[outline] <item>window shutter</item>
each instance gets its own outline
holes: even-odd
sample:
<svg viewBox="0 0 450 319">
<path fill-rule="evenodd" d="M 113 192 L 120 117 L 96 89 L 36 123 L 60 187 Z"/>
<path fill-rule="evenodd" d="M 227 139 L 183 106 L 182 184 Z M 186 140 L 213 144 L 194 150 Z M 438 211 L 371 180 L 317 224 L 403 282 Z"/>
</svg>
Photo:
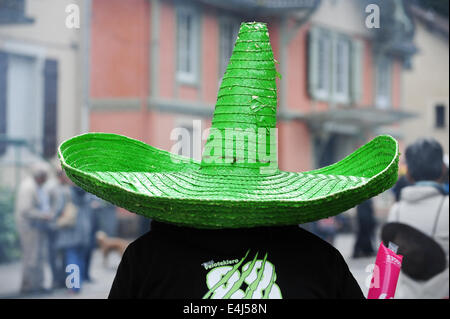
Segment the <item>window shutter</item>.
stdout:
<svg viewBox="0 0 450 319">
<path fill-rule="evenodd" d="M 308 37 L 308 88 L 310 96 L 314 99 L 317 99 L 317 95 L 318 79 L 317 75 L 318 73 L 318 43 L 319 31 L 316 27 L 312 27 L 309 32 Z"/>
<path fill-rule="evenodd" d="M 331 31 L 330 34 L 330 47 L 331 45 L 330 51 L 331 61 L 330 66 L 330 70 L 329 74 L 332 75 L 329 77 L 330 81 L 329 87 L 330 93 L 330 98 L 329 100 L 332 104 L 337 103 L 336 94 L 337 80 L 338 82 L 337 73 L 337 52 L 338 34 L 335 32 Z"/>
<path fill-rule="evenodd" d="M 8 55 L 4 52 L 0 52 L 0 136 L 6 136 L 7 130 L 7 116 L 6 112 L 7 104 L 6 106 L 7 100 L 7 77 L 8 59 Z M 0 142 L 0 155 L 3 155 L 6 151 L 6 147 L 7 149 L 6 143 Z"/>
<path fill-rule="evenodd" d="M 351 72 L 350 76 L 351 80 L 350 85 L 350 90 L 351 100 L 353 104 L 357 104 L 361 101 L 363 88 L 362 81 L 363 59 L 363 43 L 359 40 L 354 39 L 352 42 L 351 57 Z"/>
<path fill-rule="evenodd" d="M 57 104 L 58 82 L 58 62 L 55 60 L 51 60 L 47 59 L 45 62 L 44 73 L 44 116 L 43 149 L 43 156 L 46 158 L 51 158 L 56 154 L 57 140 Z"/>
<path fill-rule="evenodd" d="M 391 59 L 383 55 L 378 55 L 375 59 L 376 70 L 375 91 L 375 105 L 379 108 L 383 109 L 388 108 L 392 106 L 392 94 L 391 90 L 392 76 L 392 63 Z"/>
</svg>

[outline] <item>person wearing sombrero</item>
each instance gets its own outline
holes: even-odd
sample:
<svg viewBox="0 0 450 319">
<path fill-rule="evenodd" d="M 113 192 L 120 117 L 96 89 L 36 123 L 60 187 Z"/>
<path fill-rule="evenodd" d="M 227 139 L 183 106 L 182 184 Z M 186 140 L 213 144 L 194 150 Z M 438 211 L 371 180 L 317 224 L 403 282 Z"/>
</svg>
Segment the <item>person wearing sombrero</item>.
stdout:
<svg viewBox="0 0 450 319">
<path fill-rule="evenodd" d="M 352 298 L 363 298 L 362 292 L 338 251 L 324 241 L 302 229 L 298 225 L 338 214 L 391 187 L 397 179 L 398 161 L 398 144 L 391 136 L 379 136 L 335 164 L 308 172 L 287 172 L 279 170 L 277 163 L 276 116 L 276 70 L 267 27 L 263 22 L 242 23 L 234 49 L 220 87 L 209 136 L 200 162 L 158 149 L 136 140 L 114 134 L 90 133 L 77 136 L 62 143 L 59 149 L 60 160 L 68 176 L 80 187 L 118 206 L 152 219 L 152 230 L 129 245 L 123 257 L 110 292 L 110 298 Z"/>
</svg>

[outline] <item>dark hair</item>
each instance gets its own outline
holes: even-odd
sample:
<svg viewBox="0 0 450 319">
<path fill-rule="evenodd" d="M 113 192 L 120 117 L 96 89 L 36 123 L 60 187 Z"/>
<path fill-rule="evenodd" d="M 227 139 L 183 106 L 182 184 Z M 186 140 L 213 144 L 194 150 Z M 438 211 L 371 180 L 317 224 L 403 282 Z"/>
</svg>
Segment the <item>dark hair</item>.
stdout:
<svg viewBox="0 0 450 319">
<path fill-rule="evenodd" d="M 443 155 L 443 149 L 439 142 L 432 138 L 422 138 L 417 140 L 412 144 L 407 147 L 405 154 L 409 174 L 416 182 L 426 180 L 434 181 L 439 179 L 442 175 Z"/>
</svg>

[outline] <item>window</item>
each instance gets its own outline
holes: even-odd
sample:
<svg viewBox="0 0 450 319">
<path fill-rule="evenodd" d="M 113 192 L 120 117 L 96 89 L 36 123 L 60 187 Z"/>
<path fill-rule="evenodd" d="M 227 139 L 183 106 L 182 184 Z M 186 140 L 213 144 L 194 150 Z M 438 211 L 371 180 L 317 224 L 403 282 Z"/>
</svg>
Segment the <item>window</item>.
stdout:
<svg viewBox="0 0 450 319">
<path fill-rule="evenodd" d="M 311 96 L 315 99 L 325 101 L 346 104 L 352 102 L 358 101 L 361 94 L 361 89 L 359 86 L 361 65 L 362 61 L 361 56 L 361 45 L 356 39 L 354 40 L 344 34 L 340 34 L 318 27 L 313 27 L 310 32 L 309 37 L 308 83 Z"/>
<path fill-rule="evenodd" d="M 391 61 L 386 57 L 379 57 L 376 63 L 376 78 L 375 82 L 376 88 L 375 87 L 376 92 L 375 103 L 376 107 L 384 109 L 389 107 L 391 104 L 391 94 L 390 90 L 391 82 Z"/>
<path fill-rule="evenodd" d="M 329 78 L 330 63 L 331 37 L 326 33 L 321 33 L 318 40 L 318 67 L 317 74 L 318 78 L 317 83 L 317 94 L 323 98 L 328 97 L 330 87 L 329 83 L 330 77 Z"/>
<path fill-rule="evenodd" d="M 445 106 L 441 104 L 439 104 L 435 106 L 435 128 L 445 128 L 446 125 L 445 120 L 446 119 L 445 112 Z"/>
<path fill-rule="evenodd" d="M 335 45 L 334 50 L 334 69 L 333 80 L 334 78 L 333 93 L 334 99 L 336 102 L 347 103 L 349 98 L 350 69 L 350 41 L 344 38 L 338 38 Z"/>
<path fill-rule="evenodd" d="M 7 162 L 15 159 L 15 152 L 21 148 L 21 160 L 28 162 L 36 160 L 37 155 L 47 158 L 52 158 L 56 153 L 57 145 L 58 83 L 58 60 L 44 59 L 39 48 L 24 50 L 18 46 L 11 44 L 8 51 L 0 51 L 0 138 L 6 137 L 7 142 L 0 142 L 0 159 Z"/>
<path fill-rule="evenodd" d="M 224 18 L 220 23 L 220 30 L 219 28 L 220 35 L 219 42 L 220 40 L 219 47 L 220 60 L 219 73 L 219 78 L 222 78 L 230 59 L 239 30 L 239 23 L 236 19 Z"/>
<path fill-rule="evenodd" d="M 25 0 L 0 0 L 0 24 L 20 24 L 33 23 L 35 19 L 25 16 Z"/>
<path fill-rule="evenodd" d="M 4 52 L 0 52 L 0 156 L 6 152 L 6 143 L 2 141 L 2 137 L 6 136 L 7 130 L 6 124 L 7 124 L 6 114 L 7 102 L 6 96 L 7 94 L 6 89 L 7 91 L 7 81 L 8 59 L 8 55 Z"/>
<path fill-rule="evenodd" d="M 183 6 L 178 8 L 177 9 L 177 80 L 188 83 L 195 83 L 197 79 L 198 39 L 198 19 L 197 14 L 193 8 Z"/>
</svg>

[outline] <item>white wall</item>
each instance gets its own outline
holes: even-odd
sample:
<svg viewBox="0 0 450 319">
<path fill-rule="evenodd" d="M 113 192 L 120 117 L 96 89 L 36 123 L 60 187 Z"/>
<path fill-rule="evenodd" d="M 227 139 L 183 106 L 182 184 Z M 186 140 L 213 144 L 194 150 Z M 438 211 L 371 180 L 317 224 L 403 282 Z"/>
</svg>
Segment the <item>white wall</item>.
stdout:
<svg viewBox="0 0 450 319">
<path fill-rule="evenodd" d="M 403 92 L 404 109 L 419 114 L 419 117 L 408 121 L 401 125 L 405 135 L 405 143 L 408 144 L 420 137 L 427 136 L 432 136 L 440 141 L 446 153 L 449 153 L 449 49 L 448 40 L 439 35 L 432 33 L 426 28 L 422 22 L 416 21 L 416 32 L 414 41 L 419 51 L 412 59 L 412 69 L 404 72 L 404 81 Z M 446 106 L 446 128 L 442 129 L 437 129 L 433 127 L 434 121 L 434 106 L 439 103 L 444 103 Z"/>
</svg>

